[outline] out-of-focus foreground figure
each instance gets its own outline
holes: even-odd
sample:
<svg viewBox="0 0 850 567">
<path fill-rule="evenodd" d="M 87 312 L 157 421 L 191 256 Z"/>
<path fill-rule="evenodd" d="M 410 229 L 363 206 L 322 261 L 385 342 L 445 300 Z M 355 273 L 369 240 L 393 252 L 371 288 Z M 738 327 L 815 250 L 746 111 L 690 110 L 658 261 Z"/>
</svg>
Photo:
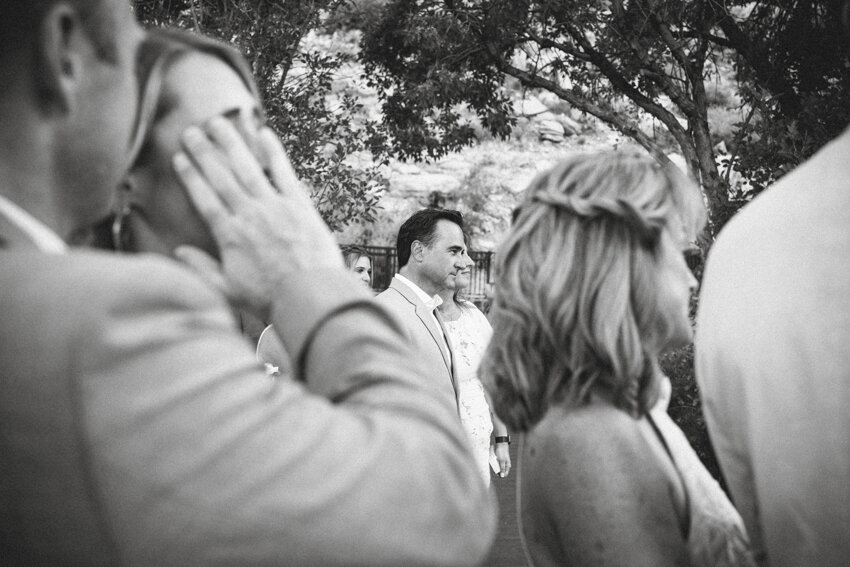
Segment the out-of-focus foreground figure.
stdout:
<svg viewBox="0 0 850 567">
<path fill-rule="evenodd" d="M 615 566 L 748 565 L 752 562 L 741 519 L 665 410 L 659 396 L 667 381 L 658 367 L 658 354 L 689 343 L 692 333 L 688 315 L 690 294 L 696 283 L 682 255 L 704 224 L 704 209 L 698 189 L 674 167 L 664 168 L 645 155 L 613 152 L 573 155 L 532 182 L 516 215 L 514 225 L 498 252 L 494 302 L 490 314 L 494 335 L 483 361 L 481 374 L 498 414 L 512 431 L 525 431 L 516 468 L 521 532 L 529 561 L 537 565 Z"/>
<path fill-rule="evenodd" d="M 850 560 L 850 378 L 850 140 L 850 129 L 844 133 L 741 210 L 722 230 L 709 255 L 697 319 L 696 371 L 710 435 L 729 488 L 756 545 L 761 562 L 774 567 L 845 566 Z M 850 16 L 850 2 L 842 2 L 846 38 Z"/>
<path fill-rule="evenodd" d="M 142 35 L 127 3 L 119 0 L 4 0 L 0 5 L 0 316 L 0 559 L 4 565 L 227 564 L 355 565 L 476 564 L 486 555 L 495 527 L 493 504 L 468 453 L 453 403 L 432 394 L 394 320 L 347 274 L 335 242 L 297 180 L 274 132 L 258 128 L 256 158 L 229 119 L 198 117 L 183 132 L 160 130 L 172 136 L 174 156 L 162 156 L 179 180 L 170 190 L 186 192 L 219 257 L 198 242 L 183 241 L 173 250 L 195 273 L 161 255 L 128 255 L 66 248 L 108 216 L 116 185 L 129 168 L 138 93 L 133 67 Z M 227 299 L 274 323 L 293 356 L 295 380 L 267 381 L 247 342 L 238 334 Z"/>
</svg>

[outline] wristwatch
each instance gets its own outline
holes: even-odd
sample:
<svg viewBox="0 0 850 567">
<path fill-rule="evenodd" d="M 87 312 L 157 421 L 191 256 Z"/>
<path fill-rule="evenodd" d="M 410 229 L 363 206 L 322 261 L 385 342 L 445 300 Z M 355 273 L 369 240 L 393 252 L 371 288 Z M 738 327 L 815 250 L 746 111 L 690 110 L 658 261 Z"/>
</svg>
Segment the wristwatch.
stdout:
<svg viewBox="0 0 850 567">
<path fill-rule="evenodd" d="M 504 435 L 506 436 L 495 436 L 495 442 L 496 444 L 503 443 L 511 444 L 511 440 L 509 435 Z"/>
</svg>

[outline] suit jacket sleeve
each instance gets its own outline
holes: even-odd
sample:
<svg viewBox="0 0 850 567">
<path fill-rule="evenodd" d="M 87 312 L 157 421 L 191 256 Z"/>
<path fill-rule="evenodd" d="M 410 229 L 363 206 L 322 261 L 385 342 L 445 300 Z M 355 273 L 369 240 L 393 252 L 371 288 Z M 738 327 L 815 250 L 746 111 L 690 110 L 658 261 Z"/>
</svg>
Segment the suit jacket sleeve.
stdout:
<svg viewBox="0 0 850 567">
<path fill-rule="evenodd" d="M 423 386 L 425 378 L 414 364 L 396 322 L 341 271 L 295 276 L 281 286 L 272 321 L 296 363 L 294 371 L 303 381 L 266 379 L 248 344 L 235 333 L 224 301 L 181 270 L 160 262 L 138 262 L 124 266 L 114 296 L 107 293 L 96 309 L 80 310 L 85 321 L 78 350 L 79 387 L 93 485 L 122 561 L 133 564 L 215 564 L 372 565 L 477 564 L 487 553 L 495 527 L 494 507 L 468 453 L 452 406 Z"/>
</svg>

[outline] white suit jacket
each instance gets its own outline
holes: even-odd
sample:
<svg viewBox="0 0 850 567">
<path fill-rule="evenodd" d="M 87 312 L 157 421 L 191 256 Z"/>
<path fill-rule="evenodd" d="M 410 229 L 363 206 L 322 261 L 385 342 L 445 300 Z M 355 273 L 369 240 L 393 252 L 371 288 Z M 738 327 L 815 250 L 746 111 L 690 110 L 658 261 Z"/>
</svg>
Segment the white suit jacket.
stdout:
<svg viewBox="0 0 850 567">
<path fill-rule="evenodd" d="M 755 544 L 765 553 L 768 564 L 774 567 L 847 565 L 850 554 L 850 129 L 753 201 L 729 222 L 712 248 L 702 285 L 696 337 L 696 371 L 710 435 L 733 497 Z"/>
<path fill-rule="evenodd" d="M 396 321 L 341 269 L 293 275 L 280 289 L 285 300 L 274 301 L 272 320 L 298 363 L 296 373 L 303 381 L 268 379 L 237 330 L 225 300 L 177 264 L 162 258 L 79 251 L 49 256 L 22 242 L 8 228 L 0 237 L 0 555 L 4 564 L 165 565 L 229 564 L 386 565 L 478 564 L 486 554 L 495 530 L 495 508 L 468 452 L 453 404 L 432 392 Z"/>
<path fill-rule="evenodd" d="M 430 382 L 435 391 L 453 399 L 457 404 L 457 384 L 453 361 L 453 351 L 450 339 L 444 328 L 442 331 L 435 326 L 439 323 L 414 291 L 395 276 L 389 287 L 376 296 L 376 300 L 399 318 L 403 326 L 405 335 L 427 370 Z"/>
</svg>

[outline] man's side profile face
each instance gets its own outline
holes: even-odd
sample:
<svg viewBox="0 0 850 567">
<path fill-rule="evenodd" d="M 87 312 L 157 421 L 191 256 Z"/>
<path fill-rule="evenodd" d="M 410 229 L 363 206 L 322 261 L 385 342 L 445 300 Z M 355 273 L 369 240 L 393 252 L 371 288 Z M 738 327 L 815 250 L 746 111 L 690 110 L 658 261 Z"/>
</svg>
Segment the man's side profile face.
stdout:
<svg viewBox="0 0 850 567">
<path fill-rule="evenodd" d="M 418 267 L 417 271 L 424 284 L 433 289 L 424 291 L 436 293 L 447 289 L 456 290 L 458 280 L 469 271 L 473 263 L 467 254 L 463 232 L 460 226 L 453 222 L 445 219 L 439 219 L 435 225 L 433 238 L 431 243 L 428 247 L 417 240 L 414 244 L 414 254 Z"/>
<path fill-rule="evenodd" d="M 65 112 L 57 120 L 57 178 L 63 185 L 61 194 L 72 223 L 71 229 L 84 229 L 108 214 L 115 188 L 128 167 L 129 147 L 137 114 L 138 94 L 134 70 L 136 50 L 143 34 L 134 17 L 127 2 L 123 0 L 80 0 L 80 4 L 89 4 L 93 9 L 85 26 L 80 11 L 73 3 L 56 2 L 48 11 L 42 23 L 49 31 L 40 47 L 46 55 L 47 63 L 44 73 L 52 74 L 53 107 Z"/>
</svg>

